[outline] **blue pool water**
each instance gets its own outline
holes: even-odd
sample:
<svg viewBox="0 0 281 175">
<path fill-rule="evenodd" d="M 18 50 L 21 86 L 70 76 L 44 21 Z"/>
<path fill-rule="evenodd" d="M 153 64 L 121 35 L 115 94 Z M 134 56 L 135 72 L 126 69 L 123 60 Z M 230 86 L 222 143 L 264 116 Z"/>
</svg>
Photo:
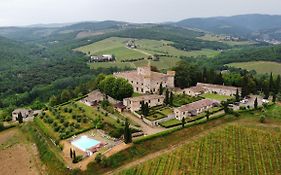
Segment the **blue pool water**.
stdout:
<svg viewBox="0 0 281 175">
<path fill-rule="evenodd" d="M 83 151 L 85 152 L 86 150 L 99 144 L 100 144 L 100 142 L 94 139 L 90 138 L 86 136 L 82 136 L 76 140 L 72 141 L 71 144 Z"/>
</svg>

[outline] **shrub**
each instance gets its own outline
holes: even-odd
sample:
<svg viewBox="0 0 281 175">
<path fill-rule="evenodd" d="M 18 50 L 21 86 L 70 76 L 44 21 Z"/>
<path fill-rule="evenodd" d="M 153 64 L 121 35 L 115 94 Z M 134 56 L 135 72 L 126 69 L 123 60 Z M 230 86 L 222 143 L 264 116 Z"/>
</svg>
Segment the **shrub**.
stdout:
<svg viewBox="0 0 281 175">
<path fill-rule="evenodd" d="M 64 108 L 64 112 L 68 112 L 68 108 Z"/>
<path fill-rule="evenodd" d="M 87 123 L 88 119 L 87 118 L 83 118 L 83 123 Z"/>
<path fill-rule="evenodd" d="M 81 128 L 80 127 L 80 124 L 77 123 L 73 126 L 77 129 Z"/>
<path fill-rule="evenodd" d="M 70 126 L 69 125 L 69 122 L 67 121 L 66 121 L 62 124 L 66 127 Z"/>
<path fill-rule="evenodd" d="M 65 119 L 64 121 L 64 118 L 60 118 L 60 123 L 64 123 Z"/>
<path fill-rule="evenodd" d="M 81 117 L 79 117 L 75 120 L 78 120 L 76 121 L 80 123 L 81 121 Z"/>
<path fill-rule="evenodd" d="M 71 113 L 72 113 L 73 110 L 70 108 L 68 112 Z"/>
<path fill-rule="evenodd" d="M 83 158 L 83 156 L 82 155 L 78 155 L 78 157 L 77 155 L 75 159 L 73 159 L 72 163 L 76 163 L 80 162 Z"/>
<path fill-rule="evenodd" d="M 52 126 L 54 127 L 54 128 L 58 126 L 57 122 L 53 122 Z"/>
<path fill-rule="evenodd" d="M 96 163 L 100 163 L 101 162 L 103 157 L 101 153 L 98 153 L 95 158 Z"/>
<path fill-rule="evenodd" d="M 265 117 L 266 116 L 262 115 L 259 120 L 261 123 L 265 123 Z"/>
</svg>

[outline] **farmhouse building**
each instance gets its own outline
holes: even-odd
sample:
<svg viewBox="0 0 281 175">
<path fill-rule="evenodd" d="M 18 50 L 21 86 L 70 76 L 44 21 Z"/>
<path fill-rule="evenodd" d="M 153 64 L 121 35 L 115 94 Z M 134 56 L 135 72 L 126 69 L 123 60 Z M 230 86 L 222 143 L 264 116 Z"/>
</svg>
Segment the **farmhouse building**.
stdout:
<svg viewBox="0 0 281 175">
<path fill-rule="evenodd" d="M 111 55 L 104 55 L 100 56 L 91 56 L 90 58 L 90 62 L 105 62 L 114 61 L 114 57 Z"/>
<path fill-rule="evenodd" d="M 205 91 L 205 89 L 201 87 L 197 86 L 192 86 L 194 87 L 187 88 L 180 90 L 176 91 L 177 94 L 185 94 L 191 96 L 198 96 L 204 93 Z"/>
<path fill-rule="evenodd" d="M 241 88 L 232 86 L 217 85 L 213 84 L 199 83 L 198 82 L 196 87 L 198 87 L 204 89 L 205 93 L 215 93 L 221 95 L 231 96 L 236 94 L 238 88 L 238 92 L 241 93 Z"/>
<path fill-rule="evenodd" d="M 12 113 L 12 119 L 13 121 L 17 121 L 18 120 L 18 116 L 21 112 L 23 120 L 24 121 L 32 120 L 34 116 L 36 116 L 42 112 L 41 110 L 36 110 L 34 111 L 29 109 L 19 108 L 20 109 L 15 109 Z"/>
<path fill-rule="evenodd" d="M 142 94 L 147 93 L 156 93 L 159 91 L 160 85 L 162 82 L 162 86 L 168 88 L 174 88 L 174 80 L 175 72 L 173 71 L 168 71 L 167 74 L 160 73 L 151 71 L 151 67 L 149 66 L 145 66 L 147 67 L 138 67 L 137 70 L 131 71 L 114 73 L 114 76 L 117 77 L 123 78 L 129 81 L 129 82 L 133 87 L 135 92 L 142 93 Z"/>
<path fill-rule="evenodd" d="M 144 95 L 142 96 L 134 97 L 130 98 L 126 98 L 123 100 L 123 104 L 126 106 L 127 110 L 133 111 L 137 111 L 141 109 L 141 104 L 142 102 L 146 103 L 151 107 L 162 105 L 163 105 L 165 96 L 159 95 Z"/>
<path fill-rule="evenodd" d="M 98 104 L 100 102 L 104 100 L 105 96 L 105 95 L 100 92 L 101 91 L 97 90 L 91 92 L 87 95 L 88 96 L 80 101 L 82 102 L 89 106 L 93 106 Z"/>
<path fill-rule="evenodd" d="M 181 118 L 186 118 L 188 117 L 195 116 L 213 107 L 219 105 L 219 102 L 214 100 L 207 99 L 203 99 L 186 105 L 184 105 L 178 108 L 175 108 L 174 111 L 176 119 L 181 120 L 183 119 Z"/>
</svg>

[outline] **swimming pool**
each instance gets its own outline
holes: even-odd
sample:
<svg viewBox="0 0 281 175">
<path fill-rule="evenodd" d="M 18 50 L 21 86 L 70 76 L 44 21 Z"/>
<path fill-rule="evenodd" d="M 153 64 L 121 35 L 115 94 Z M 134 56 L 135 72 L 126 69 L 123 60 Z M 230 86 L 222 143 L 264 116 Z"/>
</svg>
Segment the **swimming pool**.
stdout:
<svg viewBox="0 0 281 175">
<path fill-rule="evenodd" d="M 86 136 L 81 136 L 81 137 L 71 142 L 71 144 L 83 151 L 86 152 L 86 150 L 95 146 L 101 143 L 101 142 L 98 141 L 94 139 L 90 138 Z"/>
</svg>

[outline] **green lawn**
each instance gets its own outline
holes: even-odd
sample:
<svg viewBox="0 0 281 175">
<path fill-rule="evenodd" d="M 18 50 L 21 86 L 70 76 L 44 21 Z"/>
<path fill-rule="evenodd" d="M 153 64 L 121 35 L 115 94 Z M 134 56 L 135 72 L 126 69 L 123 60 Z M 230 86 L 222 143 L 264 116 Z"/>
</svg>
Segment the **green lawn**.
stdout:
<svg viewBox="0 0 281 175">
<path fill-rule="evenodd" d="M 174 107 L 179 107 L 183 105 L 191 103 L 199 100 L 203 98 L 201 97 L 192 97 L 187 95 L 181 94 L 183 95 L 174 95 L 173 104 Z"/>
<path fill-rule="evenodd" d="M 271 73 L 271 72 L 276 75 L 281 75 L 281 63 L 266 61 L 254 61 L 250 62 L 243 62 L 227 64 L 228 66 L 240 68 L 244 69 L 249 70 L 249 71 L 254 70 L 258 73 L 264 74 L 267 73 Z"/>
<path fill-rule="evenodd" d="M 151 61 L 151 65 L 156 67 L 160 70 L 166 70 L 171 68 L 175 66 L 180 60 L 180 56 L 189 56 L 187 57 L 205 55 L 209 57 L 213 57 L 219 54 L 219 52 L 214 50 L 206 49 L 199 50 L 193 51 L 185 51 L 177 49 L 171 46 L 172 42 L 166 41 L 161 41 L 145 39 L 136 40 L 137 49 L 130 49 L 126 47 L 126 42 L 132 39 L 128 38 L 112 37 L 101 41 L 74 49 L 75 51 L 79 51 L 89 55 L 113 54 L 117 57 L 115 62 L 95 63 L 89 63 L 90 67 L 95 69 L 100 67 L 107 68 L 111 67 L 126 68 L 124 67 L 135 68 L 141 66 L 147 65 L 148 63 L 147 57 L 156 54 L 161 55 L 159 61 Z M 131 62 L 120 62 L 123 60 L 137 59 L 138 58 L 145 58 L 142 60 Z"/>
<path fill-rule="evenodd" d="M 215 100 L 221 101 L 225 101 L 225 100 L 233 98 L 234 97 L 222 95 L 210 93 L 206 93 L 200 96 L 202 96 L 202 97 Z"/>
<path fill-rule="evenodd" d="M 172 119 L 161 123 L 161 127 L 162 126 L 166 128 L 173 126 L 180 125 L 182 122 L 180 120 L 174 119 Z"/>
<path fill-rule="evenodd" d="M 131 40 L 129 39 L 131 38 L 122 38 L 112 37 L 101 41 L 88 45 L 75 49 L 75 51 L 79 51 L 84 53 L 90 56 L 91 55 L 113 54 L 115 55 L 117 61 L 125 60 L 129 59 L 138 58 L 143 58 L 147 56 L 147 55 L 136 50 L 127 48 L 126 45 L 127 41 Z"/>
</svg>

